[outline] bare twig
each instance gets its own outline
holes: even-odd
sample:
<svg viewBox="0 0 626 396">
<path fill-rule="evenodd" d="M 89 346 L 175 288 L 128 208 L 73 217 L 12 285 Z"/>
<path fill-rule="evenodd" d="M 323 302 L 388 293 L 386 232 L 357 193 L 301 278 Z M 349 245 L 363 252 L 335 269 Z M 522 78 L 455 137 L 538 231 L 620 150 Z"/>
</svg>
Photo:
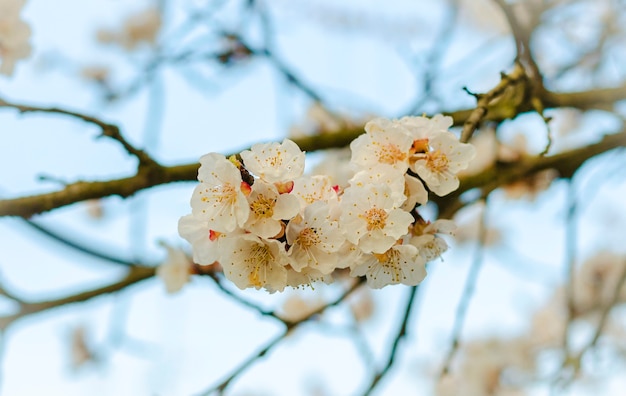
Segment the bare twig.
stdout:
<svg viewBox="0 0 626 396">
<path fill-rule="evenodd" d="M 509 74 L 501 73 L 501 81 L 492 89 L 488 92 L 483 94 L 471 94 L 477 98 L 476 108 L 472 110 L 464 123 L 460 141 L 464 142 L 468 142 L 474 132 L 490 110 L 498 109 L 499 113 L 508 118 L 512 118 L 519 114 L 521 106 L 528 100 L 529 88 L 528 79 L 525 71 L 522 65 L 516 62 L 513 71 Z"/>
<path fill-rule="evenodd" d="M 393 341 L 387 360 L 382 368 L 375 373 L 363 394 L 363 396 L 370 396 L 380 382 L 390 371 L 393 365 L 398 352 L 398 349 L 401 341 L 407 334 L 408 323 L 418 288 L 418 286 L 412 286 L 408 295 L 406 306 L 402 320 Z"/>
<path fill-rule="evenodd" d="M 528 66 L 532 73 L 532 78 L 539 87 L 542 87 L 542 77 L 538 66 L 533 56 L 530 46 L 531 35 L 534 30 L 533 27 L 522 27 L 510 4 L 509 4 L 503 0 L 494 0 L 497 5 L 501 8 L 507 20 L 515 41 L 516 49 L 516 61 Z"/>
<path fill-rule="evenodd" d="M 413 103 L 407 113 L 412 114 L 417 113 L 422 105 L 428 100 L 432 100 L 432 92 L 433 84 L 441 71 L 441 61 L 448 50 L 450 46 L 451 39 L 458 25 L 457 22 L 459 7 L 459 0 L 449 0 L 448 10 L 441 23 L 441 29 L 433 39 L 433 43 L 425 61 L 426 66 L 423 73 L 422 79 L 422 92 L 419 99 Z"/>
<path fill-rule="evenodd" d="M 598 325 L 591 340 L 580 352 L 579 356 L 581 357 L 589 350 L 595 347 L 606 325 L 610 312 L 619 303 L 621 291 L 626 281 L 626 260 L 623 264 L 623 269 L 614 290 L 610 300 L 606 303 L 604 307 L 602 308 Z"/>
<path fill-rule="evenodd" d="M 323 312 L 329 308 L 337 305 L 344 301 L 347 297 L 357 289 L 365 282 L 365 278 L 359 278 L 345 291 L 337 298 L 331 302 L 320 307 L 299 320 L 291 322 L 283 321 L 286 326 L 286 330 L 266 343 L 264 347 L 256 353 L 251 356 L 234 369 L 227 378 L 218 384 L 207 389 L 199 393 L 198 396 L 215 394 L 222 395 L 229 385 L 252 365 L 269 352 L 284 339 L 285 339 L 290 332 L 301 324 L 307 322 L 313 317 Z"/>
<path fill-rule="evenodd" d="M 565 260 L 566 282 L 564 287 L 566 296 L 566 315 L 567 315 L 562 342 L 565 355 L 569 356 L 569 339 L 568 335 L 571 324 L 576 315 L 575 292 L 574 284 L 575 280 L 576 254 L 577 246 L 577 202 L 576 189 L 573 181 L 571 179 L 567 193 L 567 212 L 565 222 Z"/>
<path fill-rule="evenodd" d="M 488 200 L 484 199 L 484 205 L 479 224 L 478 237 L 478 241 L 475 252 L 456 311 L 452 331 L 452 340 L 450 348 L 444 360 L 439 376 L 440 381 L 445 376 L 449 374 L 451 364 L 457 352 L 460 345 L 460 339 L 470 302 L 474 294 L 475 287 L 484 259 L 484 254 L 485 248 L 484 244 L 487 234 L 487 228 L 486 224 L 487 218 Z"/>
<path fill-rule="evenodd" d="M 110 263 L 131 267 L 136 266 L 145 266 L 145 264 L 139 263 L 96 250 L 93 248 L 80 243 L 76 241 L 34 221 L 28 220 L 24 220 L 24 223 L 35 230 L 39 233 L 59 243 L 60 244 L 95 258 L 103 260 Z"/>
<path fill-rule="evenodd" d="M 265 310 L 259 306 L 243 298 L 236 293 L 233 292 L 223 285 L 222 280 L 218 274 L 213 272 L 209 273 L 209 277 L 213 280 L 215 284 L 220 290 L 222 292 L 243 306 L 251 309 L 263 316 L 267 316 L 286 324 L 284 320 L 273 311 Z"/>
<path fill-rule="evenodd" d="M 72 117 L 97 126 L 101 129 L 101 136 L 106 136 L 120 143 L 127 153 L 137 158 L 139 162 L 140 166 L 159 167 L 158 163 L 142 150 L 136 148 L 125 139 L 121 133 L 118 126 L 104 122 L 96 117 L 77 112 L 55 107 L 41 107 L 10 102 L 0 98 L 0 107 L 4 107 L 16 109 L 21 113 L 29 113 L 33 112 L 57 114 Z"/>
<path fill-rule="evenodd" d="M 8 315 L 0 317 L 0 330 L 4 330 L 15 321 L 30 315 L 74 303 L 81 302 L 106 294 L 116 292 L 134 284 L 154 276 L 155 272 L 155 268 L 151 267 L 132 267 L 124 278 L 111 284 L 66 297 L 42 302 L 23 302 L 19 304 L 20 308 L 18 312 Z"/>
</svg>

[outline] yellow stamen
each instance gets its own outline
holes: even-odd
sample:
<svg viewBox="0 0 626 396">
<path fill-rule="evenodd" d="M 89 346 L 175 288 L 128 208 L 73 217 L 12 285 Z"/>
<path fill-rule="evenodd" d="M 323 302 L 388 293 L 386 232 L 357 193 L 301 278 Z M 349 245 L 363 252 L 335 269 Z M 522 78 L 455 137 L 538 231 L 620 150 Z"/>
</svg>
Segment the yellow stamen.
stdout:
<svg viewBox="0 0 626 396">
<path fill-rule="evenodd" d="M 390 143 L 385 145 L 380 145 L 377 153 L 379 162 L 385 164 L 394 165 L 395 163 L 405 161 L 407 157 L 407 153 L 404 152 L 396 145 Z"/>
<path fill-rule="evenodd" d="M 376 229 L 384 229 L 388 215 L 386 211 L 382 209 L 377 208 L 373 208 L 366 211 L 364 216 L 362 216 L 367 222 L 367 228 L 369 232 Z"/>
<path fill-rule="evenodd" d="M 259 194 L 255 200 L 250 204 L 250 209 L 259 217 L 270 218 L 273 214 L 273 209 L 276 203 L 276 199 L 268 198 L 263 195 L 264 194 Z"/>
</svg>

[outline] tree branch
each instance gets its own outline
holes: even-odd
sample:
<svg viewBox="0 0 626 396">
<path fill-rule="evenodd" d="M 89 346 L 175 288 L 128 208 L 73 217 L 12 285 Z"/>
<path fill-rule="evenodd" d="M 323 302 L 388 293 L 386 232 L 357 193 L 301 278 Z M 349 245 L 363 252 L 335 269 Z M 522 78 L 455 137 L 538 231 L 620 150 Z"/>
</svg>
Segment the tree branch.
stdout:
<svg viewBox="0 0 626 396">
<path fill-rule="evenodd" d="M 34 221 L 24 220 L 24 223 L 46 237 L 50 238 L 60 244 L 92 257 L 116 264 L 129 267 L 137 266 L 141 266 L 141 263 L 136 262 L 104 252 L 96 250 L 90 246 L 84 245 Z"/>
<path fill-rule="evenodd" d="M 474 294 L 475 287 L 484 259 L 485 240 L 487 235 L 487 228 L 486 224 L 487 216 L 487 199 L 483 199 L 484 204 L 483 211 L 480 219 L 479 228 L 478 242 L 465 284 L 456 312 L 452 330 L 452 342 L 449 350 L 446 356 L 441 370 L 439 376 L 439 381 L 449 373 L 450 367 L 458 349 L 460 344 L 460 339 L 470 302 Z"/>
<path fill-rule="evenodd" d="M 407 299 L 407 303 L 401 324 L 394 338 L 389 355 L 385 364 L 374 376 L 362 396 L 369 396 L 374 390 L 379 383 L 389 372 L 395 360 L 400 342 L 407 334 L 408 321 L 410 317 L 418 286 L 412 286 L 409 295 Z"/>
<path fill-rule="evenodd" d="M 227 378 L 217 385 L 211 387 L 199 393 L 199 396 L 203 395 L 207 396 L 214 393 L 222 395 L 228 386 L 249 367 L 269 352 L 284 339 L 286 338 L 289 333 L 299 325 L 308 321 L 313 317 L 323 312 L 330 307 L 338 305 L 362 285 L 365 283 L 365 278 L 359 278 L 354 283 L 337 298 L 331 302 L 320 307 L 299 320 L 291 322 L 283 321 L 286 325 L 286 330 L 282 333 L 270 340 L 263 348 L 236 367 Z"/>
<path fill-rule="evenodd" d="M 460 142 L 468 142 L 472 135 L 479 125 L 489 112 L 497 108 L 502 115 L 506 118 L 513 118 L 520 113 L 520 107 L 527 102 L 529 91 L 529 81 L 525 71 L 521 64 L 516 62 L 513 71 L 509 74 L 501 73 L 501 81 L 492 89 L 486 93 L 482 94 L 471 94 L 477 98 L 476 108 L 472 110 L 464 123 L 461 135 Z"/>
<path fill-rule="evenodd" d="M 121 133 L 118 126 L 107 123 L 95 117 L 73 111 L 62 109 L 55 107 L 41 107 L 16 103 L 10 102 L 0 98 L 0 107 L 12 108 L 17 110 L 21 113 L 47 113 L 63 115 L 78 119 L 91 124 L 95 125 L 101 129 L 101 136 L 106 136 L 120 143 L 126 152 L 130 155 L 134 156 L 138 159 L 140 166 L 159 167 L 161 166 L 144 151 L 136 148 L 125 139 Z"/>
<path fill-rule="evenodd" d="M 196 180 L 199 164 L 193 163 L 176 166 L 140 167 L 134 176 L 106 181 L 80 181 L 69 184 L 59 191 L 10 199 L 0 200 L 0 216 L 18 216 L 26 218 L 44 212 L 78 202 L 115 195 L 126 198 L 141 190 L 167 183 Z M 543 169 L 552 168 L 558 170 L 564 178 L 576 169 L 585 161 L 593 156 L 617 147 L 626 145 L 626 130 L 621 133 L 607 136 L 602 142 L 553 156 L 529 159 L 507 167 L 505 173 L 500 173 L 504 168 L 493 168 L 478 175 L 466 179 L 456 194 L 442 198 L 435 198 L 435 201 L 444 202 L 471 188 L 490 185 L 494 188 L 504 183 L 513 181 Z M 546 107 L 565 106 L 575 106 L 581 108 L 591 108 L 596 105 L 613 102 L 619 98 L 626 98 L 626 86 L 619 88 L 590 91 L 584 93 L 552 94 L 546 93 L 548 99 L 543 102 Z M 481 107 L 471 110 L 464 110 L 447 114 L 453 117 L 455 125 L 465 124 L 464 131 L 466 136 L 470 135 L 481 120 L 496 120 L 517 116 L 516 112 L 500 104 L 491 111 L 492 103 L 485 107 Z M 294 139 L 301 149 L 309 152 L 323 149 L 347 146 L 350 142 L 364 132 L 361 127 Z M 491 103 L 502 94 L 501 90 L 510 87 L 508 80 L 503 80 L 499 89 L 486 96 L 491 98 Z M 523 103 L 519 111 L 527 109 Z M 493 181 L 499 183 L 494 186 Z"/>
<path fill-rule="evenodd" d="M 74 303 L 81 302 L 106 294 L 116 292 L 134 284 L 154 276 L 156 268 L 152 267 L 138 267 L 132 267 L 124 278 L 108 285 L 74 295 L 57 299 L 41 302 L 23 302 L 19 304 L 20 310 L 16 313 L 2 317 L 0 317 L 0 330 L 4 330 L 11 324 L 17 320 L 36 313 Z"/>
</svg>

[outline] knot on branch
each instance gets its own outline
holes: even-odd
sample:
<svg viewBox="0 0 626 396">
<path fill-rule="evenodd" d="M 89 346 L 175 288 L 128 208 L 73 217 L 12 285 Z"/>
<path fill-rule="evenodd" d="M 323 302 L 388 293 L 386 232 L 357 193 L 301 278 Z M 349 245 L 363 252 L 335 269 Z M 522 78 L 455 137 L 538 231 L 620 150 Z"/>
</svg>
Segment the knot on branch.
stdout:
<svg viewBox="0 0 626 396">
<path fill-rule="evenodd" d="M 516 61 L 514 69 L 508 74 L 502 72 L 500 82 L 492 89 L 485 93 L 474 93 L 464 87 L 465 92 L 473 96 L 477 99 L 476 107 L 465 121 L 461 137 L 461 142 L 467 142 L 478 127 L 487 114 L 490 113 L 491 119 L 513 119 L 520 113 L 537 109 L 533 99 L 538 99 L 536 91 L 541 88 L 535 86 L 535 81 L 531 78 L 522 64 Z"/>
</svg>

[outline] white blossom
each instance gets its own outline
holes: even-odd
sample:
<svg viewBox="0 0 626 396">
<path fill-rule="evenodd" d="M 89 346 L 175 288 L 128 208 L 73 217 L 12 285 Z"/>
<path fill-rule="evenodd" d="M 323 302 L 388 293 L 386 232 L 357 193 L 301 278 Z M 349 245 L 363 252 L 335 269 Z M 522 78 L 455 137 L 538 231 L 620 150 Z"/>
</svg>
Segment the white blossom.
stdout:
<svg viewBox="0 0 626 396">
<path fill-rule="evenodd" d="M 390 131 L 399 132 L 409 135 L 410 134 L 406 127 L 405 123 L 404 123 L 397 119 L 375 118 L 365 124 L 364 128 L 367 133 L 370 134 L 386 133 Z"/>
<path fill-rule="evenodd" d="M 350 144 L 352 152 L 351 162 L 356 169 L 368 170 L 380 164 L 390 165 L 394 169 L 401 175 L 409 168 L 409 156 L 413 141 L 411 137 L 402 131 L 389 128 L 378 132 L 368 133 L 361 135 Z M 372 122 L 366 124 L 366 130 Z"/>
<path fill-rule="evenodd" d="M 283 231 L 283 224 L 280 220 L 287 220 L 292 218 L 297 215 L 300 210 L 300 205 L 297 197 L 290 194 L 279 194 L 275 186 L 264 182 L 258 179 L 253 185 L 251 192 L 248 198 L 250 209 L 250 214 L 244 227 L 247 231 L 264 238 L 271 238 L 276 236 Z"/>
<path fill-rule="evenodd" d="M 286 285 L 290 287 L 295 288 L 307 287 L 314 288 L 313 284 L 321 282 L 328 284 L 332 283 L 333 279 L 330 274 L 325 274 L 312 267 L 304 267 L 299 272 L 290 267 L 287 267 L 287 278 Z"/>
<path fill-rule="evenodd" d="M 409 226 L 413 220 L 411 214 L 398 208 L 397 202 L 389 186 L 383 185 L 373 185 L 366 187 L 351 187 L 345 190 L 340 207 L 342 211 L 340 219 L 342 228 L 348 240 L 357 245 L 364 252 L 383 253 L 408 231 Z"/>
<path fill-rule="evenodd" d="M 356 245 L 346 239 L 342 246 L 340 248 L 337 253 L 338 259 L 337 265 L 336 269 L 342 269 L 347 268 L 352 265 L 352 266 L 357 265 L 362 262 L 365 258 L 366 254 Z"/>
<path fill-rule="evenodd" d="M 422 116 L 418 117 L 412 116 L 407 116 L 400 119 L 399 123 L 412 137 L 415 140 L 429 139 L 443 132 L 448 132 L 450 127 L 453 125 L 453 119 L 449 116 L 445 116 L 438 114 L 430 118 Z"/>
<path fill-rule="evenodd" d="M 210 153 L 200 158 L 201 165 L 198 176 L 200 183 L 194 190 L 191 201 L 192 214 L 206 221 L 210 229 L 220 232 L 230 232 L 244 225 L 249 216 L 250 210 L 248 202 L 242 188 L 242 183 L 247 186 L 242 180 L 241 173 L 234 164 L 218 153 Z"/>
<path fill-rule="evenodd" d="M 26 58 L 31 54 L 31 47 L 29 42 L 31 34 L 31 30 L 28 24 L 23 21 L 20 17 L 21 10 L 25 3 L 25 0 L 0 0 L 0 73 L 9 76 L 13 74 L 15 64 L 18 60 Z"/>
<path fill-rule="evenodd" d="M 287 272 L 286 267 L 289 263 L 284 244 L 274 239 L 264 239 L 252 234 L 243 234 L 225 238 L 223 242 L 223 256 L 220 261 L 224 271 L 224 275 L 240 289 L 245 289 L 251 287 L 258 289 L 263 288 L 271 292 L 283 290 L 287 283 Z"/>
<path fill-rule="evenodd" d="M 406 197 L 406 201 L 402 204 L 401 208 L 409 212 L 414 209 L 417 204 L 425 205 L 428 200 L 428 193 L 423 184 L 420 180 L 405 173 L 404 178 L 405 184 L 405 188 L 404 193 Z"/>
<path fill-rule="evenodd" d="M 337 251 L 343 246 L 345 238 L 339 229 L 337 222 L 331 220 L 330 209 L 327 204 L 319 201 L 305 208 L 303 216 L 289 222 L 286 232 L 287 241 L 290 246 L 289 254 L 292 259 L 291 265 L 293 269 L 299 272 L 305 267 L 313 268 L 324 274 L 329 274 L 336 268 L 338 259 Z"/>
<path fill-rule="evenodd" d="M 307 206 L 319 201 L 326 202 L 337 202 L 338 198 L 336 190 L 333 185 L 330 177 L 325 175 L 317 175 L 313 176 L 304 176 L 295 180 L 291 194 L 296 196 L 298 198 L 303 209 Z"/>
<path fill-rule="evenodd" d="M 324 150 L 322 161 L 312 169 L 312 175 L 322 175 L 331 179 L 331 184 L 341 190 L 348 186 L 349 179 L 354 175 L 354 170 L 349 166 L 351 155 L 351 151 L 349 147 L 339 149 L 334 149 Z"/>
<path fill-rule="evenodd" d="M 198 176 L 199 183 L 191 199 L 192 213 L 179 219 L 179 234 L 192 244 L 194 260 L 200 264 L 220 263 L 226 277 L 241 289 L 253 287 L 271 292 L 282 291 L 286 287 L 312 287 L 315 282 L 332 282 L 334 277 L 349 271 L 335 271 L 350 267 L 350 276 L 366 276 L 371 287 L 380 288 L 390 284 L 416 285 L 425 278 L 425 263 L 438 257 L 447 249 L 446 241 L 439 235 L 453 232 L 454 224 L 448 220 L 438 220 L 432 223 L 423 220 L 415 207 L 428 203 L 428 192 L 425 185 L 438 195 L 448 194 L 459 186 L 457 174 L 474 155 L 474 147 L 460 142 L 448 129 L 452 123 L 450 118 L 439 115 L 431 119 L 426 117 L 405 117 L 399 120 L 375 119 L 366 124 L 366 133 L 351 143 L 351 162 L 342 162 L 344 168 L 350 169 L 350 179 L 344 174 L 342 184 L 334 184 L 333 175 L 303 176 L 304 154 L 295 143 L 287 139 L 280 143 L 257 144 L 241 154 L 241 161 L 214 153 L 203 155 Z M 337 170 L 328 168 L 332 175 Z"/>
<path fill-rule="evenodd" d="M 184 285 L 189 282 L 193 264 L 185 252 L 164 244 L 163 245 L 167 250 L 168 255 L 166 260 L 156 268 L 156 275 L 164 282 L 167 292 L 171 294 L 176 293 L 181 290 Z"/>
<path fill-rule="evenodd" d="M 457 226 L 453 221 L 445 219 L 439 219 L 432 223 L 419 219 L 411 229 L 412 238 L 410 239 L 410 243 L 418 248 L 420 256 L 424 258 L 427 262 L 439 257 L 447 250 L 448 246 L 445 240 L 436 234 L 445 234 L 452 235 Z"/>
<path fill-rule="evenodd" d="M 451 133 L 447 132 L 443 132 L 427 139 L 426 145 L 428 150 L 422 153 L 416 154 L 416 160 L 411 169 L 427 184 L 429 189 L 439 196 L 443 196 L 457 189 L 459 185 L 459 180 L 456 174 L 461 170 L 466 168 L 475 154 L 475 150 L 472 145 L 460 143 L 456 137 Z"/>
<path fill-rule="evenodd" d="M 396 171 L 391 165 L 383 164 L 379 164 L 369 169 L 357 172 L 350 181 L 350 185 L 356 187 L 366 187 L 377 184 L 384 185 L 389 187 L 394 198 L 395 205 L 400 206 L 406 201 L 405 190 L 405 178 L 403 174 Z"/>
<path fill-rule="evenodd" d="M 207 221 L 192 215 L 186 215 L 181 218 L 178 223 L 178 229 L 179 235 L 188 241 L 192 245 L 194 262 L 201 265 L 209 265 L 214 263 L 220 259 L 220 243 L 225 234 L 215 231 L 210 229 Z"/>
<path fill-rule="evenodd" d="M 246 168 L 255 175 L 269 183 L 291 181 L 303 175 L 304 167 L 305 155 L 295 143 L 288 139 L 284 139 L 282 143 L 259 143 L 252 146 L 250 150 L 246 150 L 240 153 Z"/>
<path fill-rule="evenodd" d="M 379 254 L 369 254 L 363 262 L 353 267 L 351 271 L 351 276 L 366 276 L 368 285 L 373 288 L 381 288 L 387 285 L 396 284 L 402 284 L 414 286 L 420 283 L 426 277 L 425 264 L 425 260 L 418 254 L 418 250 L 415 246 L 409 245 L 395 245 L 383 253 Z"/>
</svg>

